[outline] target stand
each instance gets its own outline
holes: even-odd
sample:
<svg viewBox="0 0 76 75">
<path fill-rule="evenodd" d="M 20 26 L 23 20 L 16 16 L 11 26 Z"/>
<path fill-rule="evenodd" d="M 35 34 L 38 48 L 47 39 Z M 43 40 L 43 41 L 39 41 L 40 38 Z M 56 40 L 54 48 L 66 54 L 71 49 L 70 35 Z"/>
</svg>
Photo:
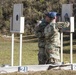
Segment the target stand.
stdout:
<svg viewBox="0 0 76 75">
<path fill-rule="evenodd" d="M 70 31 L 69 29 L 70 37 L 70 63 L 73 64 L 73 38 L 74 26 L 74 17 L 70 17 Z M 61 62 L 63 62 L 63 32 L 61 32 Z"/>
<path fill-rule="evenodd" d="M 19 54 L 20 52 L 19 57 L 19 66 L 23 65 L 22 64 L 22 35 L 24 32 L 24 17 L 22 17 L 23 15 L 23 4 L 14 4 L 13 15 L 14 16 L 10 18 L 10 31 L 12 34 L 12 45 L 11 58 L 11 66 L 14 66 L 14 34 L 16 33 L 20 34 L 20 51 Z"/>
</svg>

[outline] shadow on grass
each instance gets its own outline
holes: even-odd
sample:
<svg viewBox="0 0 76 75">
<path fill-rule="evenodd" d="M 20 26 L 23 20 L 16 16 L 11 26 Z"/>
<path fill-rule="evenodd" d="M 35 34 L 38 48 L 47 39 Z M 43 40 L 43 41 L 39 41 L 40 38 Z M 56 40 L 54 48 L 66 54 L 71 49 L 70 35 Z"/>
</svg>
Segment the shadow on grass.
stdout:
<svg viewBox="0 0 76 75">
<path fill-rule="evenodd" d="M 36 39 L 32 40 L 23 40 L 23 43 L 37 43 L 39 41 Z"/>
<path fill-rule="evenodd" d="M 38 37 L 34 36 L 35 35 L 27 35 L 29 36 L 24 36 L 23 39 L 25 40 L 26 38 L 26 40 L 30 39 L 34 39 Z"/>
<path fill-rule="evenodd" d="M 70 37 L 64 37 L 63 40 L 65 41 L 69 41 L 70 39 Z"/>
<path fill-rule="evenodd" d="M 69 46 L 70 45 L 69 41 L 68 43 L 64 43 L 63 46 Z"/>
<path fill-rule="evenodd" d="M 64 46 L 70 46 L 70 39 L 69 42 L 65 41 L 67 42 L 62 45 Z M 73 40 L 73 45 L 76 45 L 76 40 Z"/>
<path fill-rule="evenodd" d="M 63 53 L 68 54 L 70 54 L 70 50 L 64 50 Z M 73 54 L 76 54 L 76 50 L 73 50 Z"/>
</svg>

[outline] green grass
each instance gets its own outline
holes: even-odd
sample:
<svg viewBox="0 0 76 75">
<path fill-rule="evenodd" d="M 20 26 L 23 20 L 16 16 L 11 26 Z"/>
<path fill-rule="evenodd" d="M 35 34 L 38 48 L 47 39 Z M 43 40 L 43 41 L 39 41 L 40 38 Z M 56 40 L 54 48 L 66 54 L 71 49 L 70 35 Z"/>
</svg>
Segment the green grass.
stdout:
<svg viewBox="0 0 76 75">
<path fill-rule="evenodd" d="M 37 64 L 38 63 L 37 60 L 37 54 L 38 50 L 37 47 L 37 43 L 23 43 L 23 47 L 22 60 L 22 65 L 27 65 L 32 64 L 30 65 L 34 64 Z M 15 55 L 14 53 L 15 57 L 14 55 L 15 60 L 14 64 L 16 65 L 20 64 L 18 63 L 19 61 L 19 43 L 15 43 Z"/>
<path fill-rule="evenodd" d="M 63 47 L 64 51 L 64 62 L 70 62 L 70 42 L 71 41 L 67 40 L 65 41 L 64 42 L 64 49 Z M 73 61 L 75 64 L 76 60 L 76 40 L 73 40 Z"/>
<path fill-rule="evenodd" d="M 30 65 L 34 64 L 38 64 L 37 57 L 38 51 L 37 42 L 32 42 L 34 41 L 30 42 L 23 42 L 23 47 L 22 60 L 22 65 L 25 65 L 32 64 Z M 0 37 L 0 62 L 1 66 L 3 64 L 10 64 L 11 62 L 11 42 L 8 40 L 4 39 Z M 14 65 L 19 65 L 19 41 L 17 42 L 15 42 L 15 46 L 14 53 L 15 51 L 14 55 L 14 59 L 15 57 L 14 61 Z"/>
<path fill-rule="evenodd" d="M 29 65 L 38 64 L 38 56 L 37 58 L 38 50 L 38 44 L 37 39 L 33 36 L 29 36 L 27 37 L 23 37 L 23 48 L 22 61 L 22 65 L 28 65 L 31 64 Z M 11 64 L 11 40 L 9 39 L 4 38 L 0 37 L 0 65 L 5 64 Z M 64 62 L 70 62 L 70 43 L 68 39 L 64 41 Z M 14 56 L 15 59 L 14 60 L 14 65 L 19 65 L 19 38 L 17 37 L 15 41 L 15 46 L 14 53 L 15 51 Z M 75 59 L 76 59 L 75 56 L 76 58 L 76 40 L 74 40 L 73 51 L 74 49 L 73 59 L 75 63 L 76 61 Z"/>
</svg>

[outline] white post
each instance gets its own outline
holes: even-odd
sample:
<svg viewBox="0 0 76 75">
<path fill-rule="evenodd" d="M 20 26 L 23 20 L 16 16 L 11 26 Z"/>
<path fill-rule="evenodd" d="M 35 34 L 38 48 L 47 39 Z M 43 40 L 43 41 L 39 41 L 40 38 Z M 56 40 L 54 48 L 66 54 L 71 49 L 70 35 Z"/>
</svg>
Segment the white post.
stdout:
<svg viewBox="0 0 76 75">
<path fill-rule="evenodd" d="M 19 66 L 23 65 L 22 64 L 22 34 L 20 34 L 20 52 L 19 57 L 20 55 L 19 60 Z"/>
<path fill-rule="evenodd" d="M 61 62 L 63 62 L 63 32 L 61 32 Z"/>
<path fill-rule="evenodd" d="M 11 57 L 11 66 L 15 65 L 14 64 L 14 33 L 12 33 L 12 46 Z"/>
<path fill-rule="evenodd" d="M 74 26 L 74 17 L 70 17 L 70 62 L 72 65 L 73 61 L 73 38 Z"/>
<path fill-rule="evenodd" d="M 73 46 L 72 41 L 73 43 L 72 39 L 73 41 L 72 32 L 70 32 L 70 61 L 72 65 L 73 61 Z"/>
</svg>

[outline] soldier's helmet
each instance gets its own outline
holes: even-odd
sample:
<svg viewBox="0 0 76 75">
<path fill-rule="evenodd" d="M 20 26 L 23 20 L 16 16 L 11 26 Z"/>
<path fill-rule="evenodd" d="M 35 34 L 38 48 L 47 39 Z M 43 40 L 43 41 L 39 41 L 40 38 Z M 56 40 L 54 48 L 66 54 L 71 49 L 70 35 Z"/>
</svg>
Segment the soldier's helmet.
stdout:
<svg viewBox="0 0 76 75">
<path fill-rule="evenodd" d="M 49 12 L 45 15 L 48 16 L 50 18 L 55 18 L 57 16 L 57 12 Z"/>
</svg>

